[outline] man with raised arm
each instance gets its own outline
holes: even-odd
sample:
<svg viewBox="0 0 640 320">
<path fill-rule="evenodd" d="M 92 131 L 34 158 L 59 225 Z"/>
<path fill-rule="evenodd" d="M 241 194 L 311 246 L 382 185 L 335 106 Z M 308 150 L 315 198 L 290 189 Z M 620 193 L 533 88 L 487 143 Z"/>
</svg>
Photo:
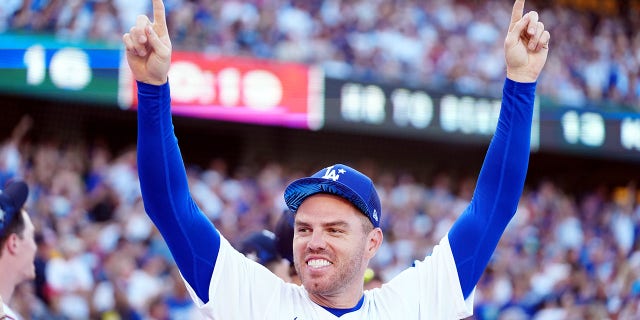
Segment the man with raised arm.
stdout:
<svg viewBox="0 0 640 320">
<path fill-rule="evenodd" d="M 496 131 L 488 149 L 472 200 L 448 233 L 430 253 L 380 288 L 367 291 L 363 290 L 363 276 L 369 262 L 383 241 L 380 218 L 384 214 L 372 180 L 351 167 L 341 164 L 330 165 L 311 176 L 294 181 L 285 190 L 284 198 L 290 210 L 295 214 L 293 247 L 294 265 L 303 285 L 289 284 L 235 250 L 196 205 L 189 192 L 185 170 L 171 120 L 168 74 L 172 52 L 162 0 L 153 0 L 153 22 L 143 15 L 123 38 L 129 65 L 138 85 L 138 165 L 143 198 L 146 211 L 166 240 L 193 299 L 205 317 L 213 319 L 451 319 L 465 318 L 472 314 L 473 291 L 507 225 L 514 214 L 524 185 L 530 149 L 529 143 L 536 81 L 547 59 L 550 35 L 534 11 L 524 14 L 524 0 L 515 0 L 511 20 L 504 44 L 507 69 L 500 115 Z"/>
</svg>

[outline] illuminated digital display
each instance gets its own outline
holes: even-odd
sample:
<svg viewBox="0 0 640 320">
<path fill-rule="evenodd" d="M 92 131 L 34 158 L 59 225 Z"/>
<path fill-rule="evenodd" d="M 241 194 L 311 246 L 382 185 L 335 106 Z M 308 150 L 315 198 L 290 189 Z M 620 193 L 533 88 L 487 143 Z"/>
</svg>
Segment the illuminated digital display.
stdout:
<svg viewBox="0 0 640 320">
<path fill-rule="evenodd" d="M 3 45 L 0 49 L 0 91 L 12 94 L 41 97 L 56 99 L 95 102 L 117 106 L 118 79 L 120 63 L 120 50 L 116 48 L 84 47 L 80 44 L 75 45 L 58 43 L 46 38 L 23 38 L 16 43 L 13 38 L 6 39 L 6 35 L 2 37 Z"/>
<path fill-rule="evenodd" d="M 322 74 L 312 67 L 301 64 L 287 63 L 247 58 L 211 56 L 200 53 L 176 51 L 172 53 L 172 61 L 170 70 L 172 113 L 201 118 L 308 129 L 319 129 L 322 123 Z M 137 106 L 136 87 L 132 82 L 129 86 L 130 94 L 119 102 L 124 106 Z M 126 83 L 121 90 L 126 91 Z M 123 79 L 131 79 L 129 75 Z"/>
</svg>

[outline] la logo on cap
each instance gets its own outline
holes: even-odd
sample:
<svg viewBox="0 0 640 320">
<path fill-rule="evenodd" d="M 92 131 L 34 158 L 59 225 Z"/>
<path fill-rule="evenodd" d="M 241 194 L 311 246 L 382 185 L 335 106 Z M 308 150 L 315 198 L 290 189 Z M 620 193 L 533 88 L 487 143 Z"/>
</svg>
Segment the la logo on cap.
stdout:
<svg viewBox="0 0 640 320">
<path fill-rule="evenodd" d="M 330 179 L 334 181 L 336 181 L 340 178 L 340 174 L 343 174 L 347 171 L 343 169 L 342 168 L 338 169 L 338 173 L 337 175 L 336 170 L 332 169 L 335 167 L 333 166 L 331 166 L 326 169 L 324 176 L 321 177 L 325 179 Z"/>
</svg>

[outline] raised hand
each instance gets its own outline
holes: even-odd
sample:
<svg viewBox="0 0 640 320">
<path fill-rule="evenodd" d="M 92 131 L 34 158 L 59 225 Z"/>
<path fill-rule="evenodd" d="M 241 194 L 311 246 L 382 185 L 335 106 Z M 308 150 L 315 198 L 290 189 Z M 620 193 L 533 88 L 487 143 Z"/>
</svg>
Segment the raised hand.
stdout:
<svg viewBox="0 0 640 320">
<path fill-rule="evenodd" d="M 123 35 L 123 41 L 125 45 L 127 61 L 135 79 L 148 84 L 160 85 L 167 82 L 171 58 L 171 44 L 166 23 L 165 10 L 162 0 L 152 0 L 154 21 L 152 23 L 147 16 L 141 15 L 137 17 L 136 25 L 131 28 L 129 32 Z"/>
<path fill-rule="evenodd" d="M 538 20 L 539 18 L 538 13 L 534 11 L 529 12 L 523 16 L 525 0 L 515 0 L 508 32 L 504 43 L 506 64 L 507 64 L 507 77 L 512 80 L 519 82 L 535 82 L 539 75 L 547 59 L 549 49 L 550 33 L 544 29 L 544 24 Z"/>
</svg>

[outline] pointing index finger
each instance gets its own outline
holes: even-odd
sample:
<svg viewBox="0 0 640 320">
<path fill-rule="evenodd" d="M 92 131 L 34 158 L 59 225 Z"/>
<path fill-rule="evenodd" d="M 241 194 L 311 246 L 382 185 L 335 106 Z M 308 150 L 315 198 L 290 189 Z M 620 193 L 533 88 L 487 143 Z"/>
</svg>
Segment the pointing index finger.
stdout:
<svg viewBox="0 0 640 320">
<path fill-rule="evenodd" d="M 509 31 L 511 31 L 517 22 L 523 18 L 525 0 L 515 0 L 515 1 L 512 12 L 510 24 L 509 29 Z M 154 0 L 154 2 L 156 1 L 160 1 L 158 0 Z"/>
<path fill-rule="evenodd" d="M 161 32 L 157 32 L 160 34 L 164 33 L 168 33 L 166 22 L 165 11 L 165 6 L 164 8 L 163 0 L 152 0 L 153 10 L 154 21 L 153 22 L 156 26 L 160 27 Z"/>
</svg>

